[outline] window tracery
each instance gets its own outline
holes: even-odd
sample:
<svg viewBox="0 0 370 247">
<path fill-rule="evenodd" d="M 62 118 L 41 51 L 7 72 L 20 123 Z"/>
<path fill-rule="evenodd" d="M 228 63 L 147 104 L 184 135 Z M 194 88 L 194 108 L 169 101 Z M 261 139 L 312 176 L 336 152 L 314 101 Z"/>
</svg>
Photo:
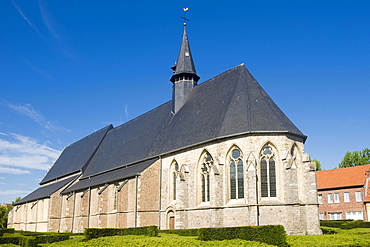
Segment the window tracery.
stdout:
<svg viewBox="0 0 370 247">
<path fill-rule="evenodd" d="M 202 159 L 202 163 L 200 168 L 201 188 L 201 202 L 206 202 L 210 201 L 210 170 L 214 162 L 214 161 L 211 155 L 207 152 L 205 152 Z"/>
<path fill-rule="evenodd" d="M 236 147 L 234 147 L 230 153 L 229 157 L 229 161 L 230 183 L 230 199 L 240 199 L 244 198 L 244 169 L 241 150 Z"/>
<path fill-rule="evenodd" d="M 276 173 L 275 156 L 273 150 L 269 144 L 262 149 L 261 156 L 260 164 L 261 176 L 261 196 L 264 197 L 276 197 Z"/>
</svg>

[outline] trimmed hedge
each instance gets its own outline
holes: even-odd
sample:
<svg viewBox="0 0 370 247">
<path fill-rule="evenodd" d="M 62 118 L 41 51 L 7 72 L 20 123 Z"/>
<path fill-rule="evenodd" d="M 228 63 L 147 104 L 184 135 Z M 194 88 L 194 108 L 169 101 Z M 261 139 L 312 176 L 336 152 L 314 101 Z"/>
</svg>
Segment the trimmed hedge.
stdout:
<svg viewBox="0 0 370 247">
<path fill-rule="evenodd" d="M 85 235 L 86 240 L 90 240 L 90 239 L 108 236 L 121 235 L 139 235 L 154 236 L 158 236 L 159 231 L 157 226 L 149 226 L 145 227 L 141 227 L 125 228 L 121 229 L 113 228 L 86 228 L 84 233 Z"/>
<path fill-rule="evenodd" d="M 180 236 L 198 236 L 198 230 L 200 229 L 171 229 L 169 230 L 160 230 L 161 233 L 172 234 L 176 234 Z"/>
<path fill-rule="evenodd" d="M 249 241 L 255 241 L 265 243 L 272 245 L 281 246 L 289 246 L 286 240 L 286 233 L 284 227 L 280 225 L 268 225 L 264 226 L 251 226 L 237 227 L 215 228 L 203 228 L 199 229 L 199 234 L 198 239 L 207 241 L 212 240 L 228 240 L 237 238 Z"/>
<path fill-rule="evenodd" d="M 352 221 L 345 223 L 342 224 L 340 228 L 342 229 L 346 229 L 363 228 L 370 228 L 370 222 L 365 222 L 362 220 L 355 220 L 357 221 Z"/>
<path fill-rule="evenodd" d="M 5 237 L 1 237 L 0 240 L 0 244 L 12 244 L 19 245 L 22 247 L 37 247 L 37 243 L 35 238 L 34 237 L 26 236 L 9 236 Z"/>
<path fill-rule="evenodd" d="M 341 225 L 352 221 L 354 220 L 320 220 L 320 226 L 332 227 L 337 228 L 341 228 Z"/>
<path fill-rule="evenodd" d="M 5 229 L 0 229 L 0 236 L 1 236 L 5 233 L 15 234 L 14 233 L 14 228 L 3 228 Z"/>
</svg>

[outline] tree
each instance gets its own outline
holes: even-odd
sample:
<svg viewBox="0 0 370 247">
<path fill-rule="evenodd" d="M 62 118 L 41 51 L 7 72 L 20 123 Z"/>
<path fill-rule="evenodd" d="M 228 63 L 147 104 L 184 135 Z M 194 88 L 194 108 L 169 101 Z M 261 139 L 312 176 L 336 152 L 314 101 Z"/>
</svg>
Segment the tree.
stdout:
<svg viewBox="0 0 370 247">
<path fill-rule="evenodd" d="M 346 153 L 342 161 L 338 165 L 339 168 L 350 167 L 365 165 L 370 164 L 370 149 L 368 148 L 363 149 L 365 150 L 360 151 L 346 152 Z"/>
<path fill-rule="evenodd" d="M 14 204 L 20 200 L 22 198 L 18 197 L 11 203 L 13 204 L 9 205 L 0 206 L 0 229 L 4 228 L 8 228 L 7 227 L 8 214 L 14 206 Z"/>
<path fill-rule="evenodd" d="M 321 162 L 315 159 L 311 161 L 316 163 L 316 171 L 321 171 L 322 170 L 321 163 Z"/>
</svg>

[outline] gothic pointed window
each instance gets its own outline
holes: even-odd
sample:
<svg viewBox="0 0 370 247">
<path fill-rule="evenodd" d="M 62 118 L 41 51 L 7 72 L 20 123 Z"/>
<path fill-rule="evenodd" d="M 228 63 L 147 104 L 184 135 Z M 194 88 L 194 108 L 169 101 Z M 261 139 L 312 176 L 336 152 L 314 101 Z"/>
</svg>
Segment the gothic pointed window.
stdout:
<svg viewBox="0 0 370 247">
<path fill-rule="evenodd" d="M 244 198 L 244 173 L 242 156 L 241 152 L 238 148 L 234 148 L 231 152 L 229 156 L 230 186 L 230 199 L 240 199 Z"/>
<path fill-rule="evenodd" d="M 201 202 L 206 202 L 210 201 L 210 169 L 213 164 L 213 159 L 211 155 L 207 152 L 205 152 L 202 157 L 202 161 L 200 169 L 201 195 Z"/>
<path fill-rule="evenodd" d="M 177 176 L 179 172 L 179 166 L 177 162 L 175 160 L 172 165 L 171 173 L 172 185 L 172 200 L 176 200 L 177 198 Z"/>
<path fill-rule="evenodd" d="M 276 197 L 276 174 L 275 163 L 274 154 L 272 148 L 269 146 L 265 146 L 267 147 L 264 147 L 261 153 L 260 167 L 261 177 L 261 196 L 264 197 Z"/>
</svg>

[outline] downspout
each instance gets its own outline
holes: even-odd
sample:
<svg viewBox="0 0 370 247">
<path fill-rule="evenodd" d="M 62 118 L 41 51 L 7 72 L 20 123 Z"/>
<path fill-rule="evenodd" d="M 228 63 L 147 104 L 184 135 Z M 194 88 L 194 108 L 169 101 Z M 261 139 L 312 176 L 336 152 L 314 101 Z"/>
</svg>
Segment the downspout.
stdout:
<svg viewBox="0 0 370 247">
<path fill-rule="evenodd" d="M 257 216 L 256 214 L 257 226 L 261 225 L 260 224 L 260 219 L 259 204 L 259 199 L 258 186 L 259 188 L 258 184 L 259 186 L 258 179 L 258 169 L 256 166 L 256 210 Z"/>
<path fill-rule="evenodd" d="M 160 162 L 160 166 L 159 173 L 160 171 L 159 178 L 159 203 L 158 214 L 159 212 L 158 217 L 158 228 L 161 229 L 161 195 L 162 195 L 161 191 L 162 185 L 161 187 L 162 183 L 162 159 L 160 155 L 159 157 Z"/>
<path fill-rule="evenodd" d="M 91 187 L 89 187 L 89 201 L 88 205 L 89 204 L 87 220 L 87 228 L 91 227 L 90 226 L 90 216 L 91 210 L 90 212 L 91 208 Z"/>
<path fill-rule="evenodd" d="M 135 203 L 134 218 L 134 227 L 137 227 L 137 218 L 138 202 L 138 175 L 136 175 L 136 188 Z"/>
<path fill-rule="evenodd" d="M 73 194 L 74 192 L 74 201 L 73 205 L 72 218 L 72 222 L 71 231 L 73 234 L 74 223 L 75 217 L 75 213 L 76 199 L 76 193 L 74 190 Z"/>
</svg>

